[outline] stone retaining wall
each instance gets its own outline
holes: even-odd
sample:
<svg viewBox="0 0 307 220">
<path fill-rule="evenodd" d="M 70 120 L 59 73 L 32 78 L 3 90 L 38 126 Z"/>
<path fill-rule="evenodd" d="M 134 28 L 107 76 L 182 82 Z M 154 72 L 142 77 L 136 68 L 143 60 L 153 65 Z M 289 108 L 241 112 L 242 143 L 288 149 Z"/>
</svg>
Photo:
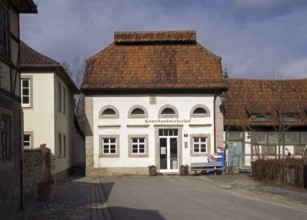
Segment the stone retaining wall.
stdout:
<svg viewBox="0 0 307 220">
<path fill-rule="evenodd" d="M 42 179 L 42 153 L 40 149 L 34 149 L 32 150 L 24 150 L 24 172 L 23 170 L 24 182 L 23 186 L 24 188 L 24 193 L 28 193 L 32 190 L 36 190 L 37 188 L 37 183 L 41 181 Z"/>
</svg>

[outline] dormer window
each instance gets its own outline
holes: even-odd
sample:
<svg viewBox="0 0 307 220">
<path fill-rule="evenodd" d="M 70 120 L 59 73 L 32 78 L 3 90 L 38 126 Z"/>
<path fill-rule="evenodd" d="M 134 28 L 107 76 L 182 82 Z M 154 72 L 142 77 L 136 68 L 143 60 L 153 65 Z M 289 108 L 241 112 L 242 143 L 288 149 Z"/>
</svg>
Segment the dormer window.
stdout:
<svg viewBox="0 0 307 220">
<path fill-rule="evenodd" d="M 298 114 L 283 114 L 282 117 L 285 122 L 295 122 L 299 121 L 299 119 Z"/>
<path fill-rule="evenodd" d="M 268 115 L 262 114 L 260 115 L 252 115 L 251 117 L 252 121 L 257 122 L 267 122 L 271 120 L 270 116 Z"/>
</svg>

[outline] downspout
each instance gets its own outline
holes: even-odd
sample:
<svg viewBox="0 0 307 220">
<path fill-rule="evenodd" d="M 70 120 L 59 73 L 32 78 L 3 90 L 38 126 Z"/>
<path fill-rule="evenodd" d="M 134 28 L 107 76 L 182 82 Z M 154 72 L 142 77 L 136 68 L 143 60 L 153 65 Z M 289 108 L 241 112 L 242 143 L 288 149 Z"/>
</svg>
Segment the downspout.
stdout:
<svg viewBox="0 0 307 220">
<path fill-rule="evenodd" d="M 215 88 L 214 95 L 213 105 L 214 109 L 213 114 L 213 119 L 214 121 L 213 120 L 214 128 L 214 155 L 216 152 L 216 101 L 217 95 L 217 91 Z"/>
</svg>

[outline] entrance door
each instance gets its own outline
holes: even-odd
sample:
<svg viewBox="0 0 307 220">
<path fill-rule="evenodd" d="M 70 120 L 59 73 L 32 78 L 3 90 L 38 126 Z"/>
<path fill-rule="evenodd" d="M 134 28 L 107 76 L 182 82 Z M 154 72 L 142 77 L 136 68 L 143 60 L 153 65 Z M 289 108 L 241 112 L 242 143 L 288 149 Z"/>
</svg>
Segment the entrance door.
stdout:
<svg viewBox="0 0 307 220">
<path fill-rule="evenodd" d="M 243 168 L 242 167 L 242 142 L 238 141 L 232 141 L 228 143 L 228 166 L 233 167 Z"/>
<path fill-rule="evenodd" d="M 159 130 L 159 137 L 160 157 L 160 171 L 178 171 L 178 130 L 176 129 L 163 129 Z"/>
</svg>

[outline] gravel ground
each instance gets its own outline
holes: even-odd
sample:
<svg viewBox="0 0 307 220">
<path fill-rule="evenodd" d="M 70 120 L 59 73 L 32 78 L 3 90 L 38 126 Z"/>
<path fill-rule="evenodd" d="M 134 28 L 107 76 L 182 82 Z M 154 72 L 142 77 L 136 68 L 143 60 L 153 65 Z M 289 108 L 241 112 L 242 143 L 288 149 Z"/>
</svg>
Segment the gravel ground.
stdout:
<svg viewBox="0 0 307 220">
<path fill-rule="evenodd" d="M 293 206 L 304 209 L 307 209 L 307 191 L 303 188 L 299 188 L 288 186 L 282 185 L 278 185 L 274 183 L 263 182 L 254 180 L 253 178 L 246 174 L 241 174 L 237 175 L 231 175 L 209 176 L 203 176 L 199 177 L 207 181 L 215 182 L 217 186 L 224 189 L 229 190 L 236 192 L 241 193 L 258 198 L 275 202 L 282 203 L 288 205 Z"/>
</svg>

